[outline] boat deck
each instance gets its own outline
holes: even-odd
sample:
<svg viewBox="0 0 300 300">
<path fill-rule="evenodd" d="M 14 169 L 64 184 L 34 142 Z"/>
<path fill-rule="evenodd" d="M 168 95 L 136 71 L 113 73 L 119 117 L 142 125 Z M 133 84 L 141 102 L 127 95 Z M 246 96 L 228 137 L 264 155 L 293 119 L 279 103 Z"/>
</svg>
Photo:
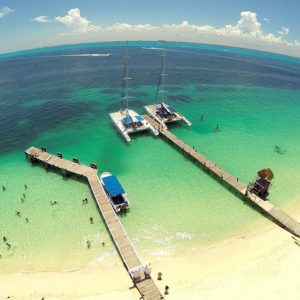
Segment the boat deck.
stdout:
<svg viewBox="0 0 300 300">
<path fill-rule="evenodd" d="M 254 194 L 246 193 L 247 189 L 247 185 L 239 181 L 239 179 L 233 176 L 211 161 L 191 147 L 178 138 L 168 130 L 146 115 L 142 116 L 157 129 L 163 137 L 170 141 L 185 153 L 191 158 L 199 163 L 205 169 L 210 172 L 222 181 L 232 188 L 238 192 L 257 206 L 263 211 L 267 213 L 279 224 L 288 231 L 295 235 L 295 236 L 300 237 L 300 224 L 284 212 L 278 208 L 274 206 L 271 202 L 264 200 Z"/>
<path fill-rule="evenodd" d="M 160 117 L 160 116 L 156 114 L 156 109 L 157 111 L 156 105 L 148 105 L 143 107 L 145 108 L 145 109 L 149 115 L 163 126 L 166 128 L 167 128 L 166 123 L 181 121 L 181 119 L 177 116 L 172 118 L 168 120 Z"/>
<path fill-rule="evenodd" d="M 145 265 L 142 264 L 135 249 L 129 239 L 123 227 L 99 181 L 96 169 L 58 157 L 47 152 L 34 147 L 31 147 L 25 151 L 26 156 L 31 159 L 44 165 L 46 168 L 51 167 L 61 170 L 63 174 L 74 174 L 83 177 L 87 179 L 91 189 L 107 228 L 128 273 L 131 277 L 135 286 L 141 295 L 142 299 L 149 300 L 163 299 L 162 295 L 155 284 L 150 275 L 145 276 Z M 138 268 L 138 272 L 132 270 Z"/>
<path fill-rule="evenodd" d="M 191 126 L 192 125 L 190 121 L 182 115 L 177 112 L 176 112 L 175 116 L 169 119 L 163 118 L 156 114 L 157 109 L 157 105 L 148 105 L 143 107 L 145 108 L 145 109 L 151 118 L 152 118 L 159 123 L 164 127 L 167 128 L 166 122 L 167 123 L 182 121 L 184 122 L 189 126 Z"/>
<path fill-rule="evenodd" d="M 158 135 L 159 134 L 157 130 L 141 116 L 134 111 L 132 110 L 128 110 L 129 113 L 131 117 L 135 120 L 140 122 L 140 125 L 135 127 L 130 127 L 126 128 L 123 123 L 122 121 L 125 117 L 125 115 L 120 112 L 121 111 L 111 113 L 109 114 L 114 124 L 117 128 L 121 135 L 125 138 L 127 142 L 131 142 L 130 134 L 146 130 L 151 130 L 154 135 Z"/>
</svg>

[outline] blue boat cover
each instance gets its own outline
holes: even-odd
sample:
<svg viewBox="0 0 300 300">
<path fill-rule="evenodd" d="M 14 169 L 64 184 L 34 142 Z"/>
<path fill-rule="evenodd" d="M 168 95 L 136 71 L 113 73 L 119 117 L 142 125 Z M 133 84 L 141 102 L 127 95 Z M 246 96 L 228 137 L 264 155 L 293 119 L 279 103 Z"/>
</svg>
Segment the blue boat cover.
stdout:
<svg viewBox="0 0 300 300">
<path fill-rule="evenodd" d="M 135 118 L 139 121 L 143 121 L 144 120 L 140 115 L 136 115 Z"/>
<path fill-rule="evenodd" d="M 126 117 L 122 119 L 122 122 L 125 124 L 131 124 L 132 123 L 132 119 L 128 116 L 126 116 Z"/>
<path fill-rule="evenodd" d="M 116 177 L 117 176 L 111 175 L 113 176 L 110 176 L 102 178 L 103 181 L 105 186 L 106 191 L 110 194 L 111 198 L 112 197 L 125 193 L 125 192 L 121 185 Z"/>
</svg>

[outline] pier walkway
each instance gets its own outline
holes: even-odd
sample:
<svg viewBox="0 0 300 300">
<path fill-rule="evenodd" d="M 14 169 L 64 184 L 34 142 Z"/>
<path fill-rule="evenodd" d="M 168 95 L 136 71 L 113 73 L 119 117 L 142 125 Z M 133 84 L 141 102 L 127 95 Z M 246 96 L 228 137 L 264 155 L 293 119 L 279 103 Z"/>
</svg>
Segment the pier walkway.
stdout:
<svg viewBox="0 0 300 300">
<path fill-rule="evenodd" d="M 235 177 L 231 175 L 222 169 L 213 162 L 208 159 L 204 156 L 178 138 L 167 129 L 159 124 L 149 116 L 143 114 L 143 118 L 146 120 L 159 131 L 160 134 L 175 145 L 181 150 L 188 155 L 193 159 L 199 163 L 202 167 L 210 172 L 217 177 L 223 182 L 238 192 L 243 195 L 262 210 L 272 217 L 274 221 L 291 233 L 300 238 L 300 224 L 284 212 L 278 208 L 274 206 L 271 202 L 264 200 L 254 194 L 247 192 L 247 186 L 241 182 Z"/>
<path fill-rule="evenodd" d="M 133 281 L 134 285 L 141 295 L 142 299 L 147 300 L 159 300 L 164 298 L 150 276 L 150 269 L 148 265 L 142 264 L 140 259 L 137 253 L 129 239 L 123 227 L 99 181 L 96 169 L 68 160 L 59 157 L 37 148 L 31 147 L 25 151 L 26 156 L 32 160 L 43 164 L 45 168 L 52 167 L 60 170 L 64 175 L 73 174 L 86 178 L 90 186 L 92 192 L 100 210 L 103 218 L 113 241 L 122 260 L 125 267 Z"/>
</svg>

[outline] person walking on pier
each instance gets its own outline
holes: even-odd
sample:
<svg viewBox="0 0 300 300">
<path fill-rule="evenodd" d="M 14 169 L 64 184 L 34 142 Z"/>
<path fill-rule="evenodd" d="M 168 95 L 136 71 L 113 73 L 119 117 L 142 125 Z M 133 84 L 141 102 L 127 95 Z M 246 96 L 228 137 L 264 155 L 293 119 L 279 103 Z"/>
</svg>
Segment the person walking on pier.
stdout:
<svg viewBox="0 0 300 300">
<path fill-rule="evenodd" d="M 163 276 L 162 272 L 158 272 L 157 276 L 157 280 L 162 280 L 162 274 Z"/>
<path fill-rule="evenodd" d="M 165 286 L 165 290 L 164 294 L 167 295 L 169 294 L 169 286 L 167 285 Z"/>
</svg>

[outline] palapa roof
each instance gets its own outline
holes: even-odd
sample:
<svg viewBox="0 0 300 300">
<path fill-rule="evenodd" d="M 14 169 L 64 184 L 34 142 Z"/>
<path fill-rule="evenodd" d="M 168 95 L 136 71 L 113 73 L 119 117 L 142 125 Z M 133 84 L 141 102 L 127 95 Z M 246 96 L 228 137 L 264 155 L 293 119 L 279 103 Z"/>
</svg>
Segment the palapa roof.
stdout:
<svg viewBox="0 0 300 300">
<path fill-rule="evenodd" d="M 271 169 L 269 168 L 265 168 L 257 172 L 258 176 L 260 176 L 260 177 L 268 180 L 272 180 L 274 177 L 274 175 Z"/>
</svg>

